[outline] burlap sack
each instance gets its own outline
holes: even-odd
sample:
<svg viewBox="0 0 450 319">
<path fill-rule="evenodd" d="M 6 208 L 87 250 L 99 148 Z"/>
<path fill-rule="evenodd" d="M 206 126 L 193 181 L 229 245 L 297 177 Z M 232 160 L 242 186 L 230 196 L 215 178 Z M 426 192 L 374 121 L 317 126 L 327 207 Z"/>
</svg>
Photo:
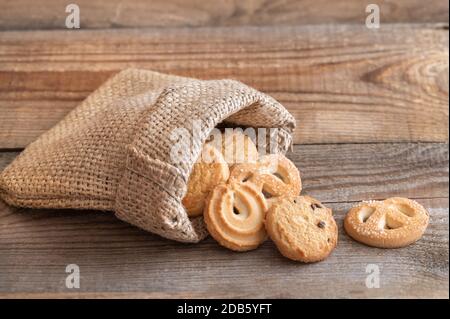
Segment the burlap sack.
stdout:
<svg viewBox="0 0 450 319">
<path fill-rule="evenodd" d="M 290 147 L 295 120 L 285 108 L 273 99 L 239 82 L 231 80 L 202 81 L 141 70 L 130 69 L 121 72 L 110 79 L 56 125 L 27 147 L 0 175 L 0 195 L 10 205 L 38 208 L 59 208 L 92 209 L 114 211 L 117 217 L 139 227 L 167 238 L 185 242 L 197 242 L 207 235 L 202 217 L 189 219 L 181 203 L 187 188 L 187 181 L 194 162 L 200 154 L 202 145 L 214 127 L 222 121 L 233 125 L 260 127 L 278 127 L 278 151 L 285 152 Z M 195 134 L 191 145 L 185 145 L 193 149 L 181 163 L 171 163 L 170 150 L 174 143 L 170 136 L 174 129 L 184 128 L 191 132 L 194 119 L 202 120 L 203 126 Z"/>
</svg>

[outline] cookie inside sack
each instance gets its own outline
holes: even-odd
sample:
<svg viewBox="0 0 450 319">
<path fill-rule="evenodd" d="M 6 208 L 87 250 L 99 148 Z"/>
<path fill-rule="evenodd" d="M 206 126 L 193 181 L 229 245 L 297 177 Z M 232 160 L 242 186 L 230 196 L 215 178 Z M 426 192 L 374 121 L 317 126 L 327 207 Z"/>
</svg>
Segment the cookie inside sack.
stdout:
<svg viewBox="0 0 450 319">
<path fill-rule="evenodd" d="M 256 163 L 258 160 L 258 151 L 256 146 L 249 137 L 238 130 L 230 133 L 225 133 L 213 135 L 212 140 L 207 142 L 203 145 L 201 154 L 194 165 L 188 181 L 187 192 L 182 200 L 189 217 L 196 217 L 203 213 L 206 198 L 216 185 L 227 182 L 229 178 L 229 168 L 242 163 Z"/>
<path fill-rule="evenodd" d="M 188 216 L 197 216 L 203 213 L 205 223 L 210 234 L 221 245 L 234 251 L 245 251 L 257 248 L 267 238 L 267 234 L 264 222 L 268 208 L 278 201 L 284 199 L 292 199 L 299 195 L 301 188 L 300 174 L 294 163 L 282 154 L 272 154 L 260 156 L 256 146 L 249 137 L 237 131 L 230 134 L 219 134 L 219 140 L 208 141 L 203 147 L 202 155 L 213 155 L 208 158 L 199 158 L 195 164 L 189 179 L 188 190 L 183 200 Z"/>
</svg>

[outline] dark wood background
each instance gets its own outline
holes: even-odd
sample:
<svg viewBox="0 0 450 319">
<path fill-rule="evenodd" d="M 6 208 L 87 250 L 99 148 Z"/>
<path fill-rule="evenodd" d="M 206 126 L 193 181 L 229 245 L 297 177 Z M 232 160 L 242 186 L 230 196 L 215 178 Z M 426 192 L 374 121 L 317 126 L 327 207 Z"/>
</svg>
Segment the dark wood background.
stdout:
<svg viewBox="0 0 450 319">
<path fill-rule="evenodd" d="M 240 80 L 275 97 L 293 113 L 298 122 L 294 150 L 289 155 L 301 171 L 305 193 L 316 197 L 332 208 L 340 228 L 339 246 L 325 262 L 308 265 L 292 262 L 280 256 L 270 240 L 253 252 L 237 253 L 221 248 L 210 238 L 197 245 L 185 245 L 163 239 L 116 220 L 109 212 L 17 209 L 0 202 L 0 297 L 287 297 L 291 298 L 328 297 L 449 298 L 448 158 L 448 86 L 449 82 L 448 55 L 448 2 L 443 0 L 353 1 L 298 0 L 189 1 L 123 1 L 77 0 L 81 10 L 81 30 L 65 30 L 65 6 L 72 1 L 0 0 L 0 171 L 13 160 L 24 147 L 57 122 L 111 75 L 127 67 L 137 67 L 206 79 L 231 78 Z M 412 246 L 394 251 L 370 248 L 351 240 L 342 229 L 342 220 L 348 209 L 358 201 L 390 197 L 403 196 L 415 199 L 430 210 L 431 222 L 423 238 Z M 365 6 L 370 3 L 380 4 L 381 28 L 374 31 L 365 27 Z M 71 263 L 79 264 L 81 272 L 81 289 L 65 288 L 65 266 Z M 381 270 L 381 288 L 368 290 L 365 285 L 367 264 L 378 264 Z"/>
</svg>

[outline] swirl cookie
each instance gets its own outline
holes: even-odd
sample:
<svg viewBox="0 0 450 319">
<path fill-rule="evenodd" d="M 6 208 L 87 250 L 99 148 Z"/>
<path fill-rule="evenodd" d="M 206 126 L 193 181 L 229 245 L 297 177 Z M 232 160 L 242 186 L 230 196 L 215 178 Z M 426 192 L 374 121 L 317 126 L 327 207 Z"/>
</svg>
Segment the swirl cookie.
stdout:
<svg viewBox="0 0 450 319">
<path fill-rule="evenodd" d="M 226 161 L 230 166 L 241 163 L 255 163 L 258 159 L 259 155 L 256 146 L 253 142 L 248 136 L 244 134 L 239 131 L 234 131 L 231 133 L 227 133 L 222 134 L 222 153 Z"/>
<path fill-rule="evenodd" d="M 344 227 L 348 235 L 360 242 L 370 246 L 385 248 L 397 248 L 406 246 L 416 241 L 421 238 L 429 222 L 429 215 L 425 208 L 416 202 L 405 198 L 396 197 L 381 201 L 363 202 L 351 209 L 346 216 L 344 222 Z"/>
<path fill-rule="evenodd" d="M 206 202 L 206 206 L 204 212 L 204 219 L 208 230 L 212 237 L 215 239 L 223 246 L 236 251 L 245 251 L 257 248 L 267 237 L 263 222 L 265 213 L 267 209 L 266 201 L 260 192 L 252 184 L 244 184 L 234 183 L 218 185 L 210 194 Z"/>
<path fill-rule="evenodd" d="M 229 174 L 229 169 L 227 164 L 220 151 L 209 143 L 206 143 L 203 147 L 201 156 L 195 164 L 189 178 L 187 192 L 182 201 L 188 214 L 188 216 L 193 217 L 201 215 L 203 212 L 205 200 L 212 189 L 217 185 L 228 180 Z"/>
<path fill-rule="evenodd" d="M 266 215 L 265 224 L 269 236 L 274 242 L 282 255 L 293 260 L 305 262 L 316 262 L 325 259 L 336 246 L 338 237 L 338 229 L 331 210 L 316 200 L 308 196 L 300 196 L 293 198 L 283 198 L 273 204 Z"/>
<path fill-rule="evenodd" d="M 299 171 L 293 163 L 282 154 L 265 155 L 256 163 L 247 163 L 235 165 L 231 170 L 229 180 L 231 183 L 236 182 L 249 182 L 255 185 L 264 195 L 268 202 L 269 207 L 280 197 L 296 197 L 301 191 L 302 185 Z"/>
</svg>

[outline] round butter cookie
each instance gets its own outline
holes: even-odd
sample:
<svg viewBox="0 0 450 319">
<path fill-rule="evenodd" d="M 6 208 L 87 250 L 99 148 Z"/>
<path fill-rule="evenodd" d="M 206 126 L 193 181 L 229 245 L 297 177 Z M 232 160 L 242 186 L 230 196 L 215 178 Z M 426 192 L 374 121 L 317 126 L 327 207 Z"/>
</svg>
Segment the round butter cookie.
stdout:
<svg viewBox="0 0 450 319">
<path fill-rule="evenodd" d="M 235 183 L 231 184 L 222 184 L 217 186 L 210 194 L 206 202 L 206 206 L 204 212 L 204 219 L 208 230 L 212 237 L 216 240 L 223 246 L 235 251 L 246 251 L 257 248 L 267 237 L 263 222 L 265 213 L 267 210 L 267 205 L 265 200 L 261 193 L 251 184 L 246 184 Z"/>
<path fill-rule="evenodd" d="M 320 261 L 326 258 L 336 246 L 338 237 L 338 229 L 331 210 L 316 200 L 308 196 L 298 196 L 294 198 L 283 198 L 274 203 L 267 213 L 265 221 L 265 226 L 270 238 L 274 241 L 281 254 L 290 259 L 305 262 L 315 262 Z"/>
<path fill-rule="evenodd" d="M 344 227 L 348 235 L 354 239 L 367 245 L 382 248 L 397 248 L 406 246 L 416 241 L 421 238 L 427 227 L 429 220 L 429 215 L 425 208 L 416 202 L 406 198 L 395 197 L 380 201 L 363 202 L 352 208 L 347 214 L 344 221 Z"/>
<path fill-rule="evenodd" d="M 195 164 L 189 178 L 186 194 L 182 200 L 182 202 L 188 214 L 188 216 L 193 217 L 201 215 L 203 212 L 205 201 L 210 192 L 215 186 L 228 180 L 229 174 L 229 168 L 221 152 L 216 148 L 207 142 L 202 149 L 202 154 Z"/>
</svg>

